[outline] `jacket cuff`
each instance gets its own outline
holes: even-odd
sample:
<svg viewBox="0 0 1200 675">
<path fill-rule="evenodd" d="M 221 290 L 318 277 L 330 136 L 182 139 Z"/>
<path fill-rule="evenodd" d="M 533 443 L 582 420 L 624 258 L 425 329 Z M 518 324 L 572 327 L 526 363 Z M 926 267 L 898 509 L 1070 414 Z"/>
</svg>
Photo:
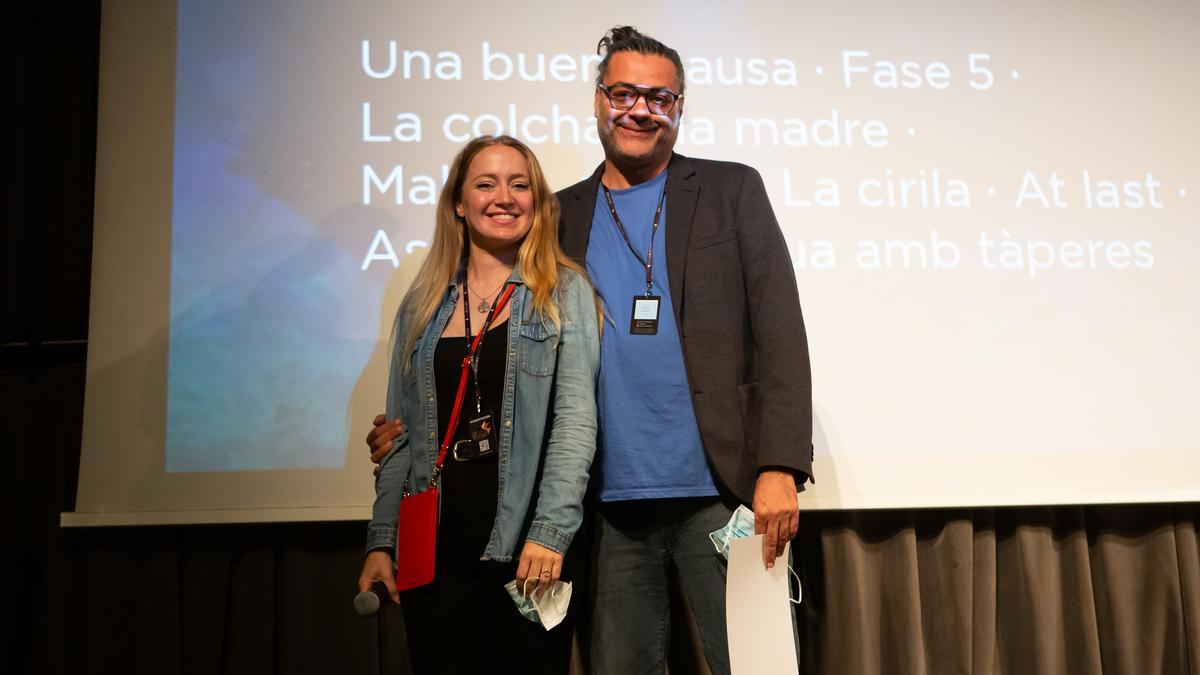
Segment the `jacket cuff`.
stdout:
<svg viewBox="0 0 1200 675">
<path fill-rule="evenodd" d="M 366 548 L 366 552 L 381 549 L 387 550 L 394 560 L 396 556 L 396 532 L 394 527 L 390 528 L 386 527 L 369 527 L 368 532 Z"/>
<path fill-rule="evenodd" d="M 541 522 L 534 522 L 531 526 L 526 539 L 540 545 L 555 551 L 561 555 L 564 555 L 571 542 L 573 535 L 552 525 Z"/>
<path fill-rule="evenodd" d="M 811 471 L 809 469 L 787 463 L 770 463 L 766 464 L 761 464 L 756 467 L 756 473 L 760 474 L 766 471 L 779 471 L 792 473 L 798 484 L 804 481 L 812 481 Z"/>
</svg>

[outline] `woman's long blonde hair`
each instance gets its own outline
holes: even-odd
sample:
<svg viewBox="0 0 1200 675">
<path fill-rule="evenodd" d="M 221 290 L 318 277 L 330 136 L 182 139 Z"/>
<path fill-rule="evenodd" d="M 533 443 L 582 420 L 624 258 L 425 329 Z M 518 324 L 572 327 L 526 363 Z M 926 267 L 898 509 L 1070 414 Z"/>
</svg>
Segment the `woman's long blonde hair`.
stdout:
<svg viewBox="0 0 1200 675">
<path fill-rule="evenodd" d="M 456 214 L 456 205 L 460 202 L 468 168 L 475 157 L 486 148 L 501 145 L 515 149 L 526 159 L 533 201 L 532 226 L 520 246 L 517 258 L 522 278 L 532 294 L 533 308 L 558 328 L 561 321 L 553 292 L 560 280 L 560 269 L 567 268 L 586 278 L 584 270 L 566 256 L 559 245 L 558 232 L 560 208 L 557 198 L 551 190 L 536 156 L 525 144 L 507 135 L 479 137 L 466 144 L 453 160 L 437 205 L 435 231 L 429 252 L 401 305 L 401 312 L 408 314 L 408 327 L 403 337 L 405 357 L 409 354 L 444 300 L 447 287 L 455 277 L 464 261 L 468 223 Z"/>
</svg>

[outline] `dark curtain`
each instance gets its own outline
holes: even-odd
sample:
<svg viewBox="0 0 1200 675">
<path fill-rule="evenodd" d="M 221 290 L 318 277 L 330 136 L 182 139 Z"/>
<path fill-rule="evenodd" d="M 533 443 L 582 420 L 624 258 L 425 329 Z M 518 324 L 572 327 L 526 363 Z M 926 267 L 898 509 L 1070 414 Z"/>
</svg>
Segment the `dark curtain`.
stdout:
<svg viewBox="0 0 1200 675">
<path fill-rule="evenodd" d="M 1197 508 L 1190 504 L 827 513 L 810 515 L 800 545 L 808 582 L 802 617 L 806 673 L 970 673 L 977 675 L 1041 673 L 1086 674 L 1091 673 L 1200 674 L 1200 546 L 1195 527 Z"/>
<path fill-rule="evenodd" d="M 407 673 L 402 625 L 395 607 L 368 621 L 354 615 L 350 604 L 362 555 L 363 523 L 117 528 L 60 531 L 57 513 L 73 507 L 80 444 L 92 228 L 99 10 L 95 3 L 40 3 L 24 1 L 4 5 L 7 56 L 5 154 L 9 168 L 0 255 L 0 409 L 5 517 L 3 597 L 8 619 L 1 670 L 16 673 Z M 799 615 L 804 673 L 1141 674 L 1200 673 L 1200 558 L 1193 504 L 808 513 L 794 548 L 806 595 Z M 687 620 L 677 622 L 670 663 L 673 673 L 700 672 Z"/>
</svg>

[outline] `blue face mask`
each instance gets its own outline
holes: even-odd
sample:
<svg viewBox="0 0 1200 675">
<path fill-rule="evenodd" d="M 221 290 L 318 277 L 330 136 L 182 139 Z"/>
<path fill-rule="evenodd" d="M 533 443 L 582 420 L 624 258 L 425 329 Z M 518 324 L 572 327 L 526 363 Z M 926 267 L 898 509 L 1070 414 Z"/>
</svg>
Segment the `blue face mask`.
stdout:
<svg viewBox="0 0 1200 675">
<path fill-rule="evenodd" d="M 710 539 L 713 543 L 717 553 L 727 560 L 730 542 L 737 539 L 748 537 L 754 534 L 754 512 L 740 504 L 724 527 L 709 534 Z M 800 604 L 802 599 L 802 589 L 799 578 L 790 564 L 786 567 L 796 582 L 796 588 L 797 594 L 795 598 L 789 598 L 793 604 Z"/>
<path fill-rule="evenodd" d="M 729 544 L 732 540 L 754 535 L 754 513 L 744 505 L 739 505 L 725 526 L 709 534 L 710 539 L 713 543 L 718 554 L 727 559 Z"/>
<path fill-rule="evenodd" d="M 566 615 L 571 596 L 572 586 L 570 582 L 557 581 L 549 590 L 539 594 L 531 594 L 526 592 L 530 583 L 537 585 L 538 580 L 533 578 L 526 580 L 524 587 L 519 588 L 515 579 L 504 586 L 522 616 L 532 622 L 541 624 L 548 631 L 562 622 Z"/>
</svg>

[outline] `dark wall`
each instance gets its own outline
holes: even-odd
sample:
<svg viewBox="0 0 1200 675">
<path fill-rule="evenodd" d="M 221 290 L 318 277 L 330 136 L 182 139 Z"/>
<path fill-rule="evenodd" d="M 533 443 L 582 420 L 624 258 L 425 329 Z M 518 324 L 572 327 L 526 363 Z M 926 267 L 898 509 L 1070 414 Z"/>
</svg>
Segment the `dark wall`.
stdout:
<svg viewBox="0 0 1200 675">
<path fill-rule="evenodd" d="M 13 614 L 12 629 L 3 633 L 17 672 L 30 671 L 36 645 L 49 641 L 43 626 L 58 619 L 55 598 L 62 540 L 56 524 L 59 510 L 72 507 L 78 463 L 88 314 L 94 172 L 99 6 L 93 3 L 54 5 L 24 1 L 4 5 L 7 95 L 5 101 L 6 212 L 0 239 L 0 424 L 2 429 L 4 514 L 12 520 L 2 540 L 12 572 L 3 576 L 5 609 Z"/>
</svg>

